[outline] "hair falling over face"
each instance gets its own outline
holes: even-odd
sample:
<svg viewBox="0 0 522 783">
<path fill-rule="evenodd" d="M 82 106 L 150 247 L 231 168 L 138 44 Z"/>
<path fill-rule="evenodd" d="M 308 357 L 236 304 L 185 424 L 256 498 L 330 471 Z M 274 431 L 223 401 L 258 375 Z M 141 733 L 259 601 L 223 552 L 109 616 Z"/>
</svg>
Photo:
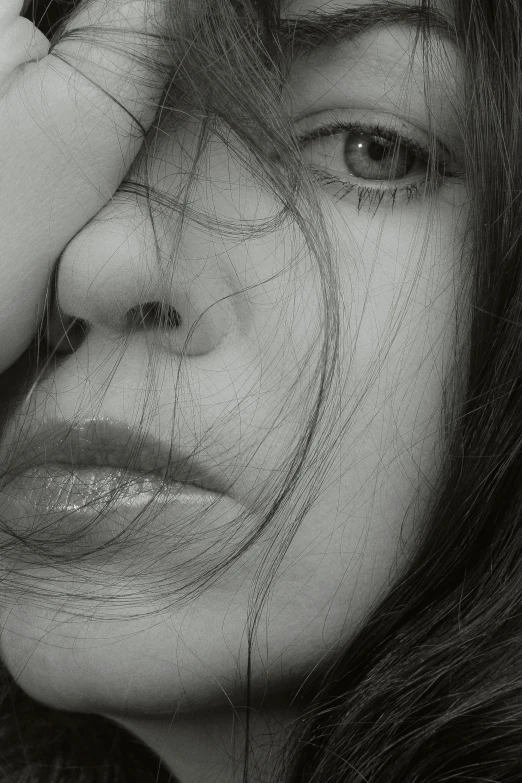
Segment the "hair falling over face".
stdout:
<svg viewBox="0 0 522 783">
<path fill-rule="evenodd" d="M 2 557 L 0 760 L 5 783 L 202 780 L 285 783 L 445 783 L 449 781 L 517 782 L 522 776 L 522 678 L 520 672 L 522 570 L 520 320 L 522 305 L 522 8 L 510 0 L 345 2 L 212 0 L 203 4 L 162 0 L 162 23 L 136 44 L 134 89 L 160 74 L 166 86 L 152 126 L 116 194 L 69 242 L 55 265 L 44 323 L 30 348 L 1 378 L 3 423 L 0 534 Z M 81 73 L 87 45 L 98 47 L 115 69 L 123 31 L 74 22 L 87 3 L 31 4 L 25 11 L 51 40 L 50 57 Z"/>
</svg>

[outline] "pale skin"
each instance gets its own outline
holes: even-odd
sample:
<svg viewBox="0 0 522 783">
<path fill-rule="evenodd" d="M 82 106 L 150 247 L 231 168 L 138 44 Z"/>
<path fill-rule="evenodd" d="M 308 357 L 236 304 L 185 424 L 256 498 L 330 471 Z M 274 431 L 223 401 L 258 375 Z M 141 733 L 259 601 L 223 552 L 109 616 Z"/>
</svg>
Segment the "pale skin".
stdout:
<svg viewBox="0 0 522 783">
<path fill-rule="evenodd" d="M 0 371 L 5 370 L 29 344 L 42 314 L 50 271 L 57 257 L 76 232 L 101 209 L 118 187 L 143 141 L 129 115 L 87 81 L 86 76 L 103 85 L 110 94 L 118 94 L 121 101 L 147 129 L 151 124 L 164 84 L 136 66 L 132 58 L 75 41 L 58 43 L 56 52 L 68 56 L 73 63 L 80 59 L 83 76 L 76 74 L 71 66 L 48 54 L 49 42 L 28 19 L 19 18 L 23 0 L 3 0 L 0 4 L 0 28 L 3 32 L 0 60 L 0 163 L 2 174 L 0 235 L 2 295 L 0 301 Z M 121 47 L 144 47 L 135 34 L 151 29 L 151 16 L 144 1 L 100 2 L 82 5 L 70 28 L 97 22 L 126 31 Z M 139 78 L 146 75 L 151 82 L 148 88 L 137 87 Z M 161 14 L 160 1 L 154 4 L 156 14 Z"/>
<path fill-rule="evenodd" d="M 455 303 L 461 281 L 460 252 L 466 215 L 466 195 L 463 183 L 452 181 L 427 197 L 373 210 L 357 208 L 357 195 L 336 202 L 331 189 L 321 195 L 336 245 L 341 293 L 341 374 L 335 400 L 347 429 L 332 447 L 317 498 L 303 520 L 277 572 L 254 647 L 253 675 L 254 697 L 253 734 L 262 781 L 271 781 L 272 767 L 264 735 L 270 730 L 274 749 L 300 711 L 284 694 L 332 660 L 408 561 L 440 456 L 438 427 L 444 379 L 452 369 Z M 120 316 L 141 299 L 149 302 L 162 282 L 152 273 L 153 236 L 146 210 L 122 193 L 71 240 L 62 257 L 57 291 L 64 311 L 88 321 L 93 326 L 84 344 L 36 389 L 23 411 L 40 420 L 57 413 L 69 421 L 94 407 L 99 415 L 136 422 L 147 399 L 146 426 L 159 438 L 172 431 L 177 443 L 195 448 L 209 430 L 200 458 L 230 474 L 237 506 L 246 506 L 269 482 L 303 424 L 298 415 L 306 398 L 309 355 L 314 359 L 322 306 L 313 259 L 302 252 L 298 274 L 288 261 L 299 235 L 285 227 L 268 238 L 240 243 L 187 222 L 169 297 L 179 307 L 187 290 L 202 313 L 210 301 L 255 286 L 250 296 L 228 297 L 227 305 L 210 311 L 196 336 L 197 349 L 186 358 L 178 392 L 182 415 L 173 419 L 173 384 L 179 368 L 180 340 L 165 345 L 137 334 L 128 343 L 123 356 L 116 350 L 122 331 Z M 262 538 L 202 595 L 181 606 L 156 602 L 145 593 L 151 579 L 150 563 L 165 552 L 165 539 L 151 535 L 149 549 L 117 563 L 102 563 L 102 574 L 118 578 L 100 584 L 69 568 L 65 602 L 47 594 L 55 570 L 40 567 L 41 600 L 37 603 L 22 597 L 2 613 L 1 655 L 26 692 L 52 707 L 107 715 L 149 743 L 183 783 L 241 781 L 243 692 L 237 673 L 245 671 L 247 623 L 251 582 L 268 542 Z M 287 90 L 296 118 L 324 120 L 332 110 L 344 116 L 377 116 L 382 124 L 399 115 L 422 142 L 428 124 L 420 50 L 412 60 L 412 33 L 406 27 L 379 28 L 295 65 Z M 274 213 L 273 197 L 216 140 L 200 199 L 219 216 L 251 218 Z M 461 77 L 456 53 L 447 45 L 434 48 L 445 76 L 428 84 L 437 135 L 451 148 L 457 136 L 451 97 L 456 98 Z M 161 137 L 148 164 L 153 185 L 175 194 L 185 153 L 190 156 L 190 134 Z M 99 599 L 91 618 L 75 619 L 74 610 L 87 612 L 74 598 L 87 590 Z M 287 12 L 294 17 L 316 7 L 310 0 L 296 0 Z M 104 603 L 104 598 L 139 596 L 139 606 Z M 169 249 L 169 217 L 161 216 L 160 242 Z M 205 517 L 209 537 L 218 530 L 218 515 Z M 177 533 L 176 520 L 165 520 L 164 536 Z M 322 149 L 314 146 L 307 151 L 316 165 Z M 138 179 L 145 163 L 137 159 L 132 172 Z M 177 566 L 175 550 L 167 564 L 174 574 Z M 125 582 L 125 566 L 140 576 Z M 406 512 L 421 487 L 414 514 Z M 286 398 L 285 417 L 275 420 Z M 153 378 L 154 396 L 145 396 Z M 321 10 L 333 10 L 338 4 L 326 3 Z M 332 147 L 330 164 L 339 161 Z"/>
</svg>

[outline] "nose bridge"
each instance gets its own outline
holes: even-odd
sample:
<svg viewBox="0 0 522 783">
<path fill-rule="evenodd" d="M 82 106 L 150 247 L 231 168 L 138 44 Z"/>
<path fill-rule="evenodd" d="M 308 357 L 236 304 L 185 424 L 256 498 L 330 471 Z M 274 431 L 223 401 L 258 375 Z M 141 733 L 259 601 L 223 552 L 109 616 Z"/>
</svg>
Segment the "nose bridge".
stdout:
<svg viewBox="0 0 522 783">
<path fill-rule="evenodd" d="M 206 353 L 215 349 L 236 325 L 230 278 L 217 258 L 212 256 L 210 241 L 206 252 L 199 245 L 197 255 L 186 246 L 186 236 L 179 237 L 180 241 L 173 243 L 171 237 L 163 243 L 157 228 L 137 205 L 116 201 L 109 205 L 70 242 L 61 257 L 57 277 L 57 303 L 66 324 L 72 317 L 86 322 L 88 328 L 112 336 L 122 336 L 134 330 L 168 330 L 171 349 L 194 354 Z"/>
</svg>

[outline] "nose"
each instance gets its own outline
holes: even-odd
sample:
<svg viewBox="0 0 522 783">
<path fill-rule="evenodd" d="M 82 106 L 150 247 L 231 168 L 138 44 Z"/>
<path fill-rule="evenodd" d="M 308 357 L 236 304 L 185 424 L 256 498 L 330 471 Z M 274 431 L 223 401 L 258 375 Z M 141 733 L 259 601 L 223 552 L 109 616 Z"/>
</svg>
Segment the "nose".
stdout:
<svg viewBox="0 0 522 783">
<path fill-rule="evenodd" d="M 112 202 L 71 241 L 62 254 L 56 275 L 55 304 L 50 319 L 49 340 L 53 348 L 62 353 L 74 352 L 92 332 L 104 333 L 106 337 L 120 337 L 144 332 L 163 337 L 161 344 L 173 351 L 189 355 L 205 354 L 217 349 L 237 324 L 230 280 L 218 257 L 210 252 L 210 244 L 204 249 L 201 239 L 190 246 L 186 239 L 180 242 L 176 251 L 165 252 L 150 221 L 137 206 Z"/>
</svg>

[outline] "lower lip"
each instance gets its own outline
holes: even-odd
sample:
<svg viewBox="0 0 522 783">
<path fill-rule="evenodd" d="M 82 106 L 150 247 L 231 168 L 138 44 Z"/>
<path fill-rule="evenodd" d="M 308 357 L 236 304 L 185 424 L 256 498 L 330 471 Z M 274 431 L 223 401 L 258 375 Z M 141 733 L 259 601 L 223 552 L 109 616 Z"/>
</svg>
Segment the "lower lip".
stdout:
<svg viewBox="0 0 522 783">
<path fill-rule="evenodd" d="M 154 518 L 167 512 L 168 523 L 204 510 L 221 501 L 225 501 L 225 505 L 236 505 L 231 499 L 224 495 L 188 484 L 163 480 L 158 476 L 130 472 L 113 468 L 93 467 L 82 468 L 72 471 L 59 465 L 48 465 L 30 469 L 5 478 L 0 493 L 0 519 L 5 519 L 8 523 L 23 524 L 32 530 L 35 519 L 58 522 L 66 526 L 68 533 L 83 531 L 83 524 L 97 519 L 96 532 L 90 530 L 89 539 L 99 543 L 122 531 L 139 515 L 142 520 L 150 520 L 149 511 Z"/>
<path fill-rule="evenodd" d="M 50 465 L 43 468 L 34 468 L 21 472 L 4 482 L 3 492 L 11 496 L 15 495 L 41 512 L 72 512 L 87 507 L 99 510 L 115 503 L 118 508 L 128 507 L 137 508 L 160 500 L 164 502 L 174 502 L 187 506 L 205 506 L 214 502 L 222 495 L 193 485 L 165 480 L 158 476 L 141 473 L 134 473 L 118 469 L 98 467 L 79 468 L 73 471 L 62 467 Z"/>
</svg>

